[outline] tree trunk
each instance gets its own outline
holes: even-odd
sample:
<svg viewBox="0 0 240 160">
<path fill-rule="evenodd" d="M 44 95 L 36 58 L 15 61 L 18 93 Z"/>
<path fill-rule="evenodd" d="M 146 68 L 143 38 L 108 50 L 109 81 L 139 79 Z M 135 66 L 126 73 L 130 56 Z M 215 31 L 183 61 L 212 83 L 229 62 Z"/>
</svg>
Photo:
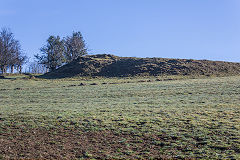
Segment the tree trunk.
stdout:
<svg viewBox="0 0 240 160">
<path fill-rule="evenodd" d="M 14 71 L 14 65 L 12 65 L 11 68 L 11 72 L 13 75 Z"/>
<path fill-rule="evenodd" d="M 19 66 L 17 64 L 17 71 L 19 74 Z"/>
<path fill-rule="evenodd" d="M 19 66 L 19 73 L 22 74 L 22 66 Z"/>
<path fill-rule="evenodd" d="M 5 67 L 1 66 L 1 71 L 3 75 L 4 73 L 4 68 Z"/>
<path fill-rule="evenodd" d="M 6 70 L 6 66 L 3 66 L 3 74 L 6 73 L 7 69 Z"/>
</svg>

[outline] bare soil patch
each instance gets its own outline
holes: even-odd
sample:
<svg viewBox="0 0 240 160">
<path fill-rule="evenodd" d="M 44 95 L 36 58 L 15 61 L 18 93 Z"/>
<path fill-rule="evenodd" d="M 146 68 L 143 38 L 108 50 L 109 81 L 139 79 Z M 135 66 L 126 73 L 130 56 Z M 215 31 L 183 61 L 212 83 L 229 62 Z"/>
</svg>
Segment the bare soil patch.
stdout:
<svg viewBox="0 0 240 160">
<path fill-rule="evenodd" d="M 157 158 L 171 158 L 159 152 L 161 148 L 166 145 L 163 140 L 167 138 L 163 135 L 162 136 L 150 135 L 136 135 L 129 133 L 121 133 L 121 134 L 110 131 L 94 131 L 84 132 L 77 129 L 73 130 L 69 129 L 47 129 L 39 128 L 35 129 L 25 128 L 24 127 L 20 128 L 9 128 L 4 130 L 1 136 L 0 141 L 0 154 L 3 158 L 8 159 L 65 159 L 88 158 L 95 158 L 99 159 L 108 158 L 150 158 L 148 157 Z M 159 143 L 154 142 L 158 139 Z"/>
</svg>

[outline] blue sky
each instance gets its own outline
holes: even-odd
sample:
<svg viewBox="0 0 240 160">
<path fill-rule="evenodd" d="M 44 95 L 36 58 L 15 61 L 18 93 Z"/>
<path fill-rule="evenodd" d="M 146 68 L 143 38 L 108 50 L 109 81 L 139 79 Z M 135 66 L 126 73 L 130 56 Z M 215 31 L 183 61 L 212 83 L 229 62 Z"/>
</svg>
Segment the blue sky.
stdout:
<svg viewBox="0 0 240 160">
<path fill-rule="evenodd" d="M 9 27 L 15 35 L 16 39 L 20 40 L 23 49 L 31 58 L 35 54 L 39 53 L 39 50 L 44 44 L 49 35 L 56 35 L 65 36 L 69 35 L 74 31 L 81 31 L 92 54 L 98 54 L 107 53 L 122 56 L 153 57 L 199 59 L 222 60 L 227 61 L 240 62 L 240 0 L 41 0 L 37 1 L 31 0 L 0 0 L 0 27 Z"/>
</svg>

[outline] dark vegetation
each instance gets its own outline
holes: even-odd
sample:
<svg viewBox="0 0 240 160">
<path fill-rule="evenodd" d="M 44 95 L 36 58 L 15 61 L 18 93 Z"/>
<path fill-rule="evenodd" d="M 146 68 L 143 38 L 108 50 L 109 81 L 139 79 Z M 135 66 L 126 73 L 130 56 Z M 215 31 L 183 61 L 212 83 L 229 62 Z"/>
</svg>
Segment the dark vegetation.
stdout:
<svg viewBox="0 0 240 160">
<path fill-rule="evenodd" d="M 62 78 L 78 76 L 95 76 L 116 77 L 139 76 L 148 76 L 171 75 L 196 75 L 215 76 L 238 75 L 240 72 L 240 63 L 236 63 L 219 61 L 200 60 L 182 59 L 153 58 L 146 58 L 124 57 L 120 57 L 108 54 L 102 54 L 98 55 L 90 55 L 79 57 L 71 62 L 57 69 L 42 76 L 44 78 Z"/>
</svg>

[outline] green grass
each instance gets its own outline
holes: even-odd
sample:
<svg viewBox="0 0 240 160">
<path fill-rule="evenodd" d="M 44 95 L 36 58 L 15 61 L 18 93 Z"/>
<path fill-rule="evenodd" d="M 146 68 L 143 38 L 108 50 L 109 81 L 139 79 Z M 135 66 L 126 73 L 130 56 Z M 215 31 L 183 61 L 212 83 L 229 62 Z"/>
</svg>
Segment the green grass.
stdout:
<svg viewBox="0 0 240 160">
<path fill-rule="evenodd" d="M 8 79 L 0 80 L 0 119 L 2 120 L 0 124 L 0 131 L 5 128 L 11 128 L 11 126 L 26 126 L 34 128 L 42 127 L 45 128 L 71 128 L 86 131 L 111 130 L 120 134 L 125 132 L 140 135 L 146 134 L 163 135 L 170 141 L 166 140 L 160 152 L 167 155 L 175 154 L 181 157 L 222 158 L 239 158 L 240 142 L 240 76 L 220 77 L 200 79 L 185 79 L 181 77 L 177 80 L 165 81 L 155 81 L 156 77 L 140 78 L 125 78 L 120 79 L 116 78 L 108 79 L 76 79 L 46 80 L 36 79 L 32 80 L 24 79 L 21 76 L 16 78 L 12 77 Z M 141 80 L 151 80 L 151 82 L 138 82 Z M 156 140 L 154 143 L 161 145 L 162 142 Z M 81 83 L 85 83 L 85 86 L 77 86 Z M 99 85 L 89 85 L 96 82 Z M 101 84 L 104 82 L 108 84 Z"/>
</svg>

